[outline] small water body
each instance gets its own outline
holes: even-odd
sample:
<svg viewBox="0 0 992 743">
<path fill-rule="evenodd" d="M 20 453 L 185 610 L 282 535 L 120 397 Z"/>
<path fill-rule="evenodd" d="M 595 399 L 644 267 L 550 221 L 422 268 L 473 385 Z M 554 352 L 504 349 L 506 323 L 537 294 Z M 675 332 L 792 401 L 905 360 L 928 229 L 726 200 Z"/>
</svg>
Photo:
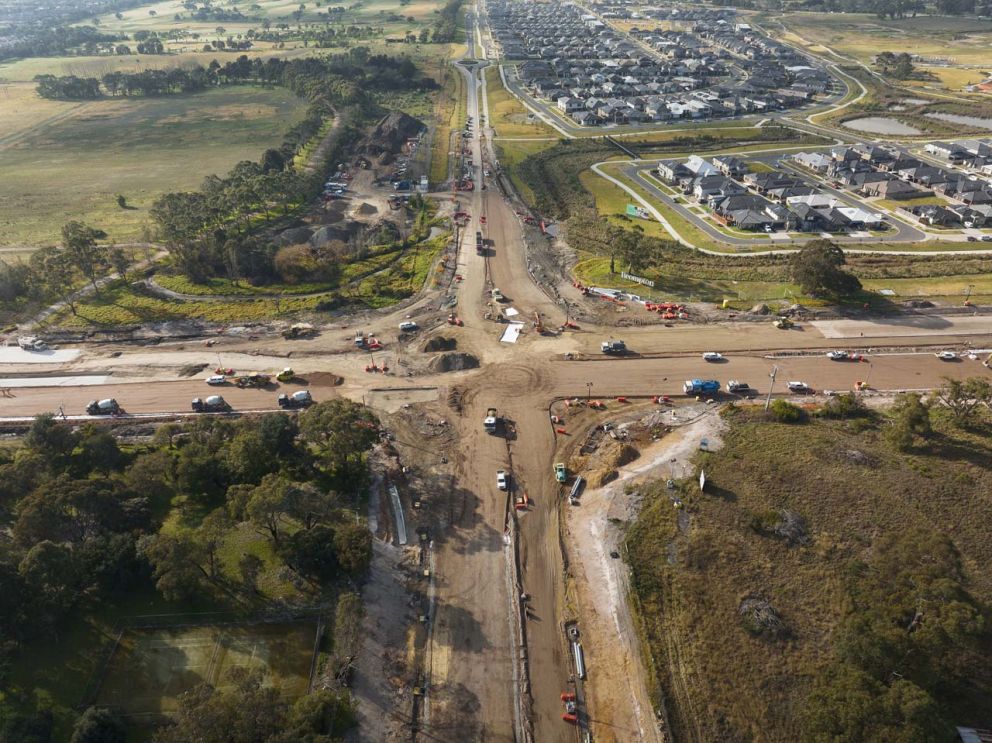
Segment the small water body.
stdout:
<svg viewBox="0 0 992 743">
<path fill-rule="evenodd" d="M 888 135 L 917 135 L 923 132 L 896 119 L 884 117 L 871 116 L 843 122 L 842 126 L 859 132 Z"/>
<path fill-rule="evenodd" d="M 952 123 L 959 124 L 992 131 L 992 119 L 975 117 L 941 112 L 924 113 L 925 117 Z"/>
<path fill-rule="evenodd" d="M 926 99 L 916 98 L 904 98 L 899 100 L 901 101 L 899 102 L 911 105 L 921 105 L 926 104 L 932 102 Z"/>
</svg>

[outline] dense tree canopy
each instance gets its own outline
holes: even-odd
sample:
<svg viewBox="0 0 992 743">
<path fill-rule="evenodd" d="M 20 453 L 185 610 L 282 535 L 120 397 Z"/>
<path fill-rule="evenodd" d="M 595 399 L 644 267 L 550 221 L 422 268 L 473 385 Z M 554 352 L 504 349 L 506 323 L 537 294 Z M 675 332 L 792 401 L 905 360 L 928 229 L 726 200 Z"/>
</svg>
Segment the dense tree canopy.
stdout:
<svg viewBox="0 0 992 743">
<path fill-rule="evenodd" d="M 843 251 L 835 244 L 827 240 L 815 240 L 806 244 L 795 256 L 792 261 L 792 277 L 805 293 L 816 295 L 825 295 L 835 297 L 844 297 L 861 290 L 860 280 L 842 269 L 846 262 Z"/>
</svg>

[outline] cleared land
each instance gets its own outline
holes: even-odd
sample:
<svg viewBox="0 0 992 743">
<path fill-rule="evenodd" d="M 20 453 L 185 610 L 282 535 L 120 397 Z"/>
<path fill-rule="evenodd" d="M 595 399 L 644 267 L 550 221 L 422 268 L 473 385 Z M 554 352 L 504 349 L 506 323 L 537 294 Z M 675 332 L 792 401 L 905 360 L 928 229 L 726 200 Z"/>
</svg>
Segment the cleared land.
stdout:
<svg viewBox="0 0 992 743">
<path fill-rule="evenodd" d="M 198 684 L 208 683 L 222 689 L 230 685 L 229 672 L 233 667 L 264 671 L 266 684 L 278 688 L 283 697 L 294 698 L 306 694 L 317 623 L 308 622 L 243 625 L 193 626 L 157 629 L 138 629 L 125 632 L 112 658 L 98 695 L 97 703 L 115 708 L 130 716 L 144 717 L 171 713 L 176 710 L 179 696 Z"/>
<path fill-rule="evenodd" d="M 106 100 L 83 103 L 60 103 L 54 109 L 44 100 L 39 114 L 15 136 L 0 141 L 0 243 L 6 246 L 37 246 L 57 241 L 61 224 L 76 218 L 105 230 L 112 239 L 125 242 L 140 237 L 151 203 L 163 192 L 195 188 L 206 175 L 224 173 L 241 159 L 257 159 L 265 148 L 279 144 L 285 131 L 304 115 L 304 103 L 287 90 L 246 86 L 217 89 L 194 95 L 151 99 Z M 120 209 L 114 195 L 125 194 L 130 208 Z M 24 103 L 29 123 L 34 100 Z"/>
<path fill-rule="evenodd" d="M 820 423 L 797 426 L 761 422 L 743 413 L 733 418 L 722 452 L 701 455 L 708 482 L 706 494 L 686 485 L 682 488 L 683 510 L 674 509 L 661 484 L 649 492 L 646 509 L 627 540 L 646 632 L 668 700 L 674 735 L 680 740 L 797 740 L 812 682 L 834 658 L 838 627 L 857 601 L 851 590 L 855 575 L 865 575 L 881 540 L 914 530 L 921 540 L 948 535 L 959 555 L 965 588 L 978 603 L 992 599 L 992 578 L 984 567 L 992 557 L 986 528 L 992 515 L 989 438 L 978 429 L 970 433 L 942 424 L 929 447 L 901 455 L 882 436 L 882 424 Z M 989 675 L 958 676 L 933 692 L 946 718 L 984 727 L 992 723 L 983 687 Z M 754 631 L 738 609 L 748 596 L 768 600 L 785 625 L 785 634 L 773 638 Z M 805 523 L 806 544 L 794 544 L 769 532 L 785 511 L 797 514 Z"/>
<path fill-rule="evenodd" d="M 541 137 L 556 136 L 556 132 L 541 122 L 517 99 L 508 92 L 502 82 L 498 67 L 489 67 L 484 70 L 490 118 L 489 124 L 495 131 L 497 137 Z"/>
</svg>

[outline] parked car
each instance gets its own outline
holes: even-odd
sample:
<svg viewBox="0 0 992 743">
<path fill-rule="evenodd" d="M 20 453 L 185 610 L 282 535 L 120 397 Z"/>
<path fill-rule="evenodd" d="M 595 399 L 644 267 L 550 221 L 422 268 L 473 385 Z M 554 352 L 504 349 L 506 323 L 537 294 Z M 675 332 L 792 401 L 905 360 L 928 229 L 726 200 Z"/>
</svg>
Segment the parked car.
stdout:
<svg viewBox="0 0 992 743">
<path fill-rule="evenodd" d="M 206 381 L 208 385 L 216 386 L 223 385 L 227 383 L 227 376 L 219 374 L 215 374 L 208 377 Z"/>
<path fill-rule="evenodd" d="M 417 323 L 412 321 L 404 321 L 399 324 L 399 330 L 403 332 L 410 332 L 415 331 L 420 328 Z"/>
<path fill-rule="evenodd" d="M 943 361 L 957 361 L 959 358 L 955 352 L 951 351 L 942 351 L 935 354 L 937 358 Z"/>
<path fill-rule="evenodd" d="M 741 395 L 750 395 L 753 391 L 746 382 L 735 380 L 728 380 L 727 389 L 729 393 Z"/>
<path fill-rule="evenodd" d="M 848 352 L 836 350 L 832 351 L 828 351 L 826 355 L 828 359 L 836 361 L 844 361 L 849 360 L 850 356 Z"/>
<path fill-rule="evenodd" d="M 508 488 L 508 477 L 507 473 L 503 470 L 498 470 L 496 474 L 496 480 L 497 488 L 502 491 L 506 491 Z"/>
<path fill-rule="evenodd" d="M 723 361 L 725 357 L 721 354 L 717 352 L 707 352 L 702 355 L 703 359 L 708 362 L 718 362 Z"/>
<path fill-rule="evenodd" d="M 992 242 L 992 235 L 984 235 L 981 237 L 981 241 L 986 242 Z"/>
<path fill-rule="evenodd" d="M 813 394 L 813 389 L 803 381 L 789 381 L 787 384 L 789 391 L 795 394 Z"/>
</svg>

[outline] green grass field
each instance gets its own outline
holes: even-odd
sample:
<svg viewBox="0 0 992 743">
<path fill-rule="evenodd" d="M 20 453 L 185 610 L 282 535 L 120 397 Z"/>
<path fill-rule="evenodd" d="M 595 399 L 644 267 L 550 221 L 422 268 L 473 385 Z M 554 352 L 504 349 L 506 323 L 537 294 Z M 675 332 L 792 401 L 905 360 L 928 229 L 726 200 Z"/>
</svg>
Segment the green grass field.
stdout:
<svg viewBox="0 0 992 743">
<path fill-rule="evenodd" d="M 793 33 L 823 50 L 831 49 L 869 64 L 875 55 L 884 51 L 899 53 L 906 51 L 927 57 L 953 58 L 955 64 L 991 64 L 992 60 L 989 43 L 992 38 L 992 22 L 972 18 L 920 15 L 916 17 L 897 20 L 881 20 L 874 15 L 849 13 L 801 13 L 786 13 L 776 17 Z"/>
<path fill-rule="evenodd" d="M 633 590 L 667 702 L 673 735 L 684 741 L 733 740 L 805 740 L 798 725 L 813 678 L 822 673 L 838 647 L 836 629 L 853 604 L 852 581 L 871 559 L 880 539 L 917 530 L 948 535 L 961 557 L 968 592 L 983 604 L 992 598 L 992 577 L 984 567 L 992 557 L 987 528 L 992 511 L 988 429 L 960 430 L 938 420 L 932 443 L 923 450 L 902 455 L 883 438 L 885 423 L 819 422 L 802 425 L 762 423 L 758 414 L 733 415 L 721 452 L 699 455 L 707 477 L 707 493 L 700 494 L 691 477 L 679 489 L 685 508 L 674 510 L 662 482 L 643 489 L 646 507 L 628 535 Z M 948 720 L 967 719 L 980 728 L 992 722 L 987 697 L 988 674 L 963 674 L 955 678 L 956 690 L 938 689 L 942 712 Z M 737 612 L 740 602 L 749 595 L 768 599 L 788 628 L 782 639 L 754 635 Z M 777 521 L 784 509 L 804 520 L 809 543 L 792 545 L 755 525 Z M 850 740 L 876 739 L 855 735 Z"/>
<path fill-rule="evenodd" d="M 97 698 L 97 704 L 111 707 L 139 720 L 175 712 L 180 695 L 201 683 L 208 683 L 222 689 L 229 685 L 229 671 L 237 667 L 264 671 L 266 684 L 278 688 L 283 697 L 296 698 L 306 693 L 317 625 L 312 621 L 242 625 L 193 626 L 159 629 L 136 629 L 125 632 L 112 658 Z"/>
<path fill-rule="evenodd" d="M 490 119 L 489 123 L 498 137 L 538 137 L 555 136 L 556 132 L 535 118 L 531 120 L 532 115 L 519 100 L 512 96 L 503 85 L 497 66 L 484 69 Z"/>
<path fill-rule="evenodd" d="M 140 238 L 152 202 L 163 192 L 196 188 L 207 174 L 223 174 L 241 159 L 257 159 L 265 148 L 279 144 L 285 131 L 305 113 L 302 101 L 286 90 L 248 86 L 223 88 L 188 96 L 151 99 L 113 100 L 45 105 L 41 119 L 0 140 L 0 204 L 0 246 L 36 246 L 57 241 L 61 224 L 76 218 L 105 230 L 112 239 L 123 242 Z M 133 208 L 119 209 L 114 195 L 123 194 Z"/>
</svg>

